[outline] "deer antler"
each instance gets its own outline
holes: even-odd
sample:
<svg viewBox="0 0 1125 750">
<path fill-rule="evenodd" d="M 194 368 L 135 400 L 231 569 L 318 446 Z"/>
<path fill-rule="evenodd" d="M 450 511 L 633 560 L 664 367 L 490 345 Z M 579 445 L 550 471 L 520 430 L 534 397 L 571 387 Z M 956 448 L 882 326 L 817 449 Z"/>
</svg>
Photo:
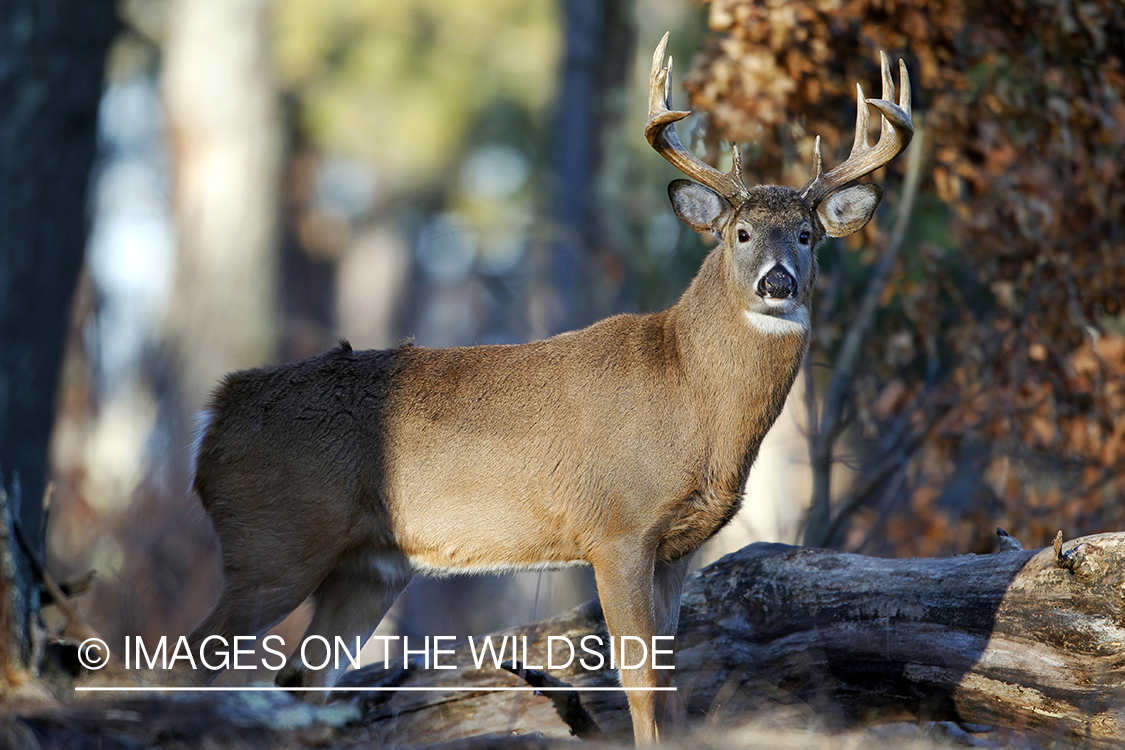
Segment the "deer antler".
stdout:
<svg viewBox="0 0 1125 750">
<path fill-rule="evenodd" d="M 827 196 L 844 185 L 883 166 L 904 150 L 913 138 L 913 128 L 911 120 L 910 83 L 905 63 L 899 59 L 900 89 L 898 105 L 894 103 L 894 86 L 886 54 L 880 51 L 882 78 L 882 99 L 865 99 L 861 85 L 857 83 L 857 116 L 853 146 L 849 157 L 840 165 L 826 174 L 822 172 L 819 135 L 816 140 L 813 175 L 800 192 L 814 209 Z M 873 147 L 868 144 L 869 106 L 874 107 L 880 111 L 882 118 L 879 141 Z"/>
<path fill-rule="evenodd" d="M 749 192 L 742 180 L 741 171 L 741 158 L 737 145 L 733 144 L 733 163 L 730 172 L 723 172 L 703 162 L 686 149 L 679 140 L 673 123 L 690 115 L 690 111 L 679 111 L 671 110 L 670 84 L 673 59 L 668 58 L 667 66 L 663 65 L 669 34 L 665 33 L 654 54 L 649 87 L 649 117 L 645 129 L 646 138 L 655 150 L 687 176 L 720 193 L 733 205 L 738 206 L 749 196 Z"/>
</svg>

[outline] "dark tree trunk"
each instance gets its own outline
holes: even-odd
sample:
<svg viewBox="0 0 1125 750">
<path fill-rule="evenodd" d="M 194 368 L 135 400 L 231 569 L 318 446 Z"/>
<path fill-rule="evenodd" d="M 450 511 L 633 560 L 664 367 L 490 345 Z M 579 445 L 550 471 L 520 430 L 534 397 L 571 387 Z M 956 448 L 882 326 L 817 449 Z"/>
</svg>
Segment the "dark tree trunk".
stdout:
<svg viewBox="0 0 1125 750">
<path fill-rule="evenodd" d="M 586 324 L 606 313 L 592 296 L 595 280 L 591 273 L 599 240 L 599 218 L 596 204 L 598 175 L 602 160 L 601 137 L 607 126 L 620 116 L 617 93 L 625 84 L 635 40 L 635 29 L 629 16 L 630 0 L 607 0 L 598 3 L 587 0 L 562 0 L 565 17 L 565 46 L 557 108 L 554 165 L 557 180 L 552 198 L 558 230 L 551 263 L 549 282 L 556 296 L 555 315 L 537 335 L 547 335 Z"/>
<path fill-rule="evenodd" d="M 86 236 L 86 193 L 96 149 L 96 122 L 107 50 L 116 28 L 115 4 L 106 0 L 8 0 L 0 5 L 0 362 L 0 469 L 9 489 L 9 500 L 22 494 L 22 506 L 14 512 L 36 555 L 41 555 L 44 535 L 41 503 L 48 472 L 48 445 L 53 423 L 56 392 L 72 298 L 83 259 Z M 20 615 L 25 621 L 35 609 L 33 595 Z M 26 641 L 15 648 L 26 658 Z M 10 491 L 17 479 L 23 493 Z"/>
</svg>

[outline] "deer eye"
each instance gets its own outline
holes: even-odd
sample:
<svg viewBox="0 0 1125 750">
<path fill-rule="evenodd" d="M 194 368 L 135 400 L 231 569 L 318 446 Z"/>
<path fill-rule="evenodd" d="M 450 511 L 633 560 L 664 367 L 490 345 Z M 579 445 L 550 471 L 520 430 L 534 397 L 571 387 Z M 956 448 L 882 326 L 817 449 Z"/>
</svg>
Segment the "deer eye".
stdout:
<svg viewBox="0 0 1125 750">
<path fill-rule="evenodd" d="M 810 238 L 810 233 L 806 231 L 802 231 L 798 237 L 799 242 L 803 245 L 808 245 Z"/>
<path fill-rule="evenodd" d="M 737 238 L 739 242 L 746 242 L 749 240 L 749 236 L 748 232 L 744 229 L 739 229 L 737 233 Z"/>
</svg>

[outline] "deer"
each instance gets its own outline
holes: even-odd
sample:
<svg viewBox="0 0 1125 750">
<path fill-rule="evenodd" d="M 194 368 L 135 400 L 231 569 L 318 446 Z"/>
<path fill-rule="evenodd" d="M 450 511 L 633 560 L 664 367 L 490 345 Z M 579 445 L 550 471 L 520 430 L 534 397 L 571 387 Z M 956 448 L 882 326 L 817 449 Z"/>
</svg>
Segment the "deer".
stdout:
<svg viewBox="0 0 1125 750">
<path fill-rule="evenodd" d="M 673 211 L 688 228 L 719 239 L 676 304 L 660 312 L 611 316 L 586 328 L 523 344 L 430 348 L 405 343 L 388 350 L 355 351 L 347 344 L 304 360 L 228 374 L 199 418 L 193 485 L 220 541 L 224 584 L 214 609 L 187 638 L 196 653 L 208 636 L 261 636 L 311 596 L 316 607 L 305 636 L 368 638 L 412 577 L 591 565 L 610 637 L 676 636 L 685 578 L 694 552 L 733 518 L 763 438 L 779 415 L 809 346 L 811 302 L 817 275 L 816 249 L 826 238 L 849 235 L 866 225 L 883 197 L 878 184 L 847 185 L 888 163 L 906 148 L 913 134 L 908 73 L 901 60 L 898 103 L 885 53 L 881 55 L 883 98 L 867 100 L 858 84 L 855 138 L 850 156 L 835 169 L 823 173 L 817 137 L 813 175 L 802 188 L 745 185 L 737 145 L 729 172 L 710 167 L 682 145 L 673 125 L 691 113 L 671 109 L 671 57 L 664 66 L 667 33 L 653 53 L 645 137 L 657 152 L 690 179 L 675 179 L 668 188 Z M 661 731 L 669 672 L 646 665 L 621 672 L 637 745 L 655 743 Z M 293 654 L 275 680 L 288 688 L 333 686 L 341 671 L 332 664 L 314 671 Z M 868 144 L 869 107 L 882 115 L 879 141 Z M 209 682 L 218 672 L 201 666 L 194 677 Z"/>
</svg>

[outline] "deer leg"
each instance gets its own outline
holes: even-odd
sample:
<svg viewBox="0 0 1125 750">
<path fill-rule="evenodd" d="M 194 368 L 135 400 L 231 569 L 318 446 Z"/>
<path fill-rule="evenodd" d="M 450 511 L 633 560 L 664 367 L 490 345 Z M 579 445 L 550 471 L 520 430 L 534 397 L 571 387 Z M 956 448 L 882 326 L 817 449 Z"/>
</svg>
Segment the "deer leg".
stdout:
<svg viewBox="0 0 1125 750">
<path fill-rule="evenodd" d="M 681 600 L 685 579 L 690 566 L 691 553 L 669 564 L 659 564 L 654 569 L 654 600 L 655 628 L 657 636 L 676 636 L 681 608 Z M 658 727 L 664 727 L 668 692 L 655 692 L 655 716 Z M 672 669 L 656 669 L 657 687 L 669 687 L 674 673 Z M 674 649 L 675 640 L 670 642 L 662 639 L 659 643 L 661 650 Z M 663 655 L 660 661 L 660 666 L 670 666 L 668 657 Z"/>
<path fill-rule="evenodd" d="M 335 651 L 336 637 L 340 637 L 350 651 L 355 645 L 357 637 L 361 646 L 370 637 L 395 600 L 412 578 L 409 562 L 402 555 L 369 553 L 351 555 L 338 565 L 314 593 L 315 609 L 314 615 L 302 639 L 302 644 L 314 635 L 324 638 L 330 646 L 329 660 L 321 667 L 312 670 L 309 665 L 318 665 L 324 660 L 319 647 L 310 645 L 306 657 L 310 664 L 303 663 L 300 643 L 276 678 L 276 684 L 287 687 L 330 687 L 348 666 L 347 657 L 341 654 L 338 662 Z M 324 693 L 306 695 L 313 702 L 328 697 Z"/>
<path fill-rule="evenodd" d="M 614 640 L 618 665 L 631 666 L 637 664 L 637 644 L 632 642 L 622 647 L 622 636 L 632 636 L 642 639 L 650 649 L 655 631 L 653 596 L 653 554 L 639 545 L 628 544 L 615 546 L 593 563 L 598 592 L 610 637 Z M 619 673 L 622 686 L 631 689 L 627 694 L 633 726 L 636 745 L 654 744 L 659 738 L 655 717 L 654 690 L 657 678 L 648 658 L 641 664 L 633 669 L 621 668 Z"/>
<path fill-rule="evenodd" d="M 242 568 L 226 568 L 223 591 L 218 602 L 210 614 L 188 635 L 188 644 L 198 666 L 187 675 L 177 669 L 177 674 L 196 684 L 210 683 L 224 668 L 209 644 L 215 642 L 217 647 L 229 649 L 234 645 L 232 639 L 238 636 L 261 636 L 299 606 L 314 590 L 319 580 L 316 576 L 303 572 L 279 580 L 268 566 Z M 214 635 L 220 640 L 208 641 Z"/>
<path fill-rule="evenodd" d="M 208 683 L 223 669 L 208 667 L 203 661 L 208 652 L 214 653 L 215 646 L 232 647 L 231 639 L 240 636 L 260 636 L 286 617 L 317 589 L 336 566 L 350 541 L 343 533 L 327 543 L 313 537 L 315 526 L 308 522 L 308 515 L 301 517 L 269 510 L 268 504 L 255 502 L 254 496 L 242 494 L 238 487 L 214 494 L 208 511 L 221 544 L 224 578 L 222 594 L 212 612 L 187 637 L 198 666 L 186 677 L 191 682 Z M 313 506 L 301 494 L 286 496 L 286 507 L 305 509 Z M 219 636 L 224 640 L 205 643 L 212 636 Z M 212 656 L 209 661 L 218 667 L 219 661 Z"/>
</svg>

